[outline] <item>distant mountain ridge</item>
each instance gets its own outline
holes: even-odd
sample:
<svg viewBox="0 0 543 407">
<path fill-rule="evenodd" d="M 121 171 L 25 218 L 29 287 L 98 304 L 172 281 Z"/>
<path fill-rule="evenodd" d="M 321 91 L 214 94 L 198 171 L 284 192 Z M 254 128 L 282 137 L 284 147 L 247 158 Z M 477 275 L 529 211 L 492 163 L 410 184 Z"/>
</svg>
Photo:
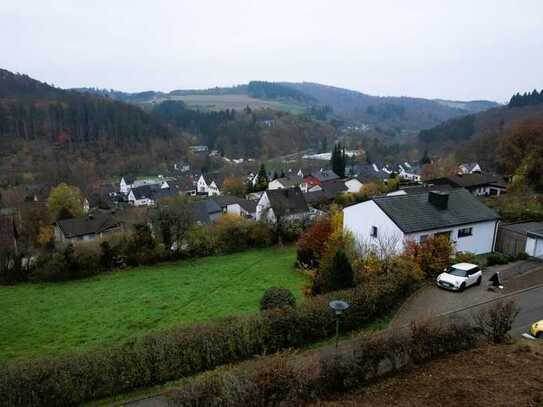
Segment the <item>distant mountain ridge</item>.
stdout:
<svg viewBox="0 0 543 407">
<path fill-rule="evenodd" d="M 238 95 L 246 95 L 255 99 L 287 102 L 299 105 L 302 109 L 317 105 L 330 106 L 337 115 L 346 120 L 362 122 L 376 126 L 414 131 L 433 127 L 449 119 L 499 106 L 497 102 L 487 101 L 452 101 L 440 99 L 431 99 L 404 97 L 382 97 L 369 95 L 357 91 L 309 82 L 278 82 L 252 81 L 245 85 L 199 90 L 176 90 L 169 92 L 159 92 L 151 91 L 135 93 L 129 93 L 112 90 L 102 90 L 91 88 L 78 88 L 79 91 L 94 93 L 131 103 L 151 103 L 171 99 L 182 99 L 194 95 L 209 95 L 211 105 L 213 100 L 211 96 Z"/>
</svg>

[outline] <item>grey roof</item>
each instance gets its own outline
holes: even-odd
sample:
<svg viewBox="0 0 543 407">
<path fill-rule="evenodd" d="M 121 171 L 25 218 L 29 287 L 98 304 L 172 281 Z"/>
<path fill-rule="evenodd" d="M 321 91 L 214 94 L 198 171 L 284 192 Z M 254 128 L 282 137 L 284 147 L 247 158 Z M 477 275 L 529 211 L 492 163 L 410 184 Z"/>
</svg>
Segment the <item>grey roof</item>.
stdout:
<svg viewBox="0 0 543 407">
<path fill-rule="evenodd" d="M 333 180 L 321 181 L 320 186 L 323 190 L 328 198 L 335 198 L 339 194 L 340 194 L 345 192 L 349 190 L 345 184 L 345 180 L 339 179 L 335 179 Z"/>
<path fill-rule="evenodd" d="M 289 215 L 307 212 L 309 211 L 306 201 L 299 187 L 284 189 L 268 190 L 266 191 L 271 207 L 275 213 L 280 212 L 284 212 L 285 215 Z"/>
<path fill-rule="evenodd" d="M 428 193 L 378 197 L 373 200 L 393 221 L 404 233 L 409 233 L 451 227 L 460 225 L 495 220 L 499 219 L 497 213 L 485 205 L 465 189 L 459 189 L 448 192 L 448 208 L 443 210 L 437 208 L 428 201 Z"/>
<path fill-rule="evenodd" d="M 231 195 L 221 195 L 219 196 L 215 196 L 212 198 L 221 208 L 225 208 L 229 205 L 235 204 L 239 204 L 244 210 L 250 213 L 255 213 L 256 211 L 257 201 L 244 199 Z"/>
<path fill-rule="evenodd" d="M 314 205 L 323 204 L 329 201 L 330 199 L 323 190 L 318 190 L 320 191 L 315 191 L 307 192 L 303 194 L 306 201 L 309 205 Z"/>
<path fill-rule="evenodd" d="M 325 181 L 330 180 L 338 179 L 339 177 L 334 171 L 330 170 L 326 170 L 320 169 L 322 170 L 318 170 L 311 173 L 310 176 L 315 178 L 319 180 L 321 182 Z"/>
<path fill-rule="evenodd" d="M 303 181 L 303 178 L 299 176 L 295 175 L 288 175 L 288 176 L 277 178 L 276 181 L 280 182 L 283 186 L 287 188 L 299 186 Z"/>
<path fill-rule="evenodd" d="M 192 216 L 194 221 L 206 224 L 211 222 L 211 215 L 222 213 L 222 209 L 219 207 L 215 201 L 211 199 L 201 200 L 190 202 L 188 205 L 188 209 Z"/>
<path fill-rule="evenodd" d="M 101 233 L 120 226 L 121 222 L 114 218 L 109 214 L 97 214 L 79 218 L 66 219 L 58 221 L 55 223 L 62 231 L 66 238 L 71 238 L 85 235 Z"/>
<path fill-rule="evenodd" d="M 432 186 L 424 185 L 404 186 L 400 187 L 399 191 L 403 191 L 407 194 L 426 193 L 431 192 L 429 191 L 435 190 L 445 192 L 450 191 L 454 189 L 454 187 L 448 184 L 441 185 L 436 185 Z"/>
<path fill-rule="evenodd" d="M 539 230 L 529 231 L 527 234 L 528 237 L 539 239 L 543 239 L 543 229 L 537 229 Z"/>
<path fill-rule="evenodd" d="M 131 191 L 133 193 L 136 200 L 144 199 L 146 198 L 153 199 L 153 193 L 154 187 L 153 189 L 151 185 L 144 185 L 134 188 L 132 188 Z"/>
<path fill-rule="evenodd" d="M 543 222 L 518 222 L 512 223 L 507 224 L 501 223 L 499 228 L 502 229 L 526 236 L 528 232 L 532 232 L 538 230 L 543 230 Z"/>
<path fill-rule="evenodd" d="M 133 183 L 136 179 L 136 177 L 131 175 L 127 175 L 123 177 L 125 181 L 126 184 L 129 185 L 133 184 Z"/>
<path fill-rule="evenodd" d="M 472 173 L 470 174 L 458 174 L 446 177 L 426 181 L 427 184 L 434 184 L 438 185 L 447 184 L 458 187 L 471 188 L 482 186 L 490 185 L 490 184 L 498 186 L 507 186 L 503 178 L 498 176 L 490 175 L 484 175 L 477 173 Z"/>
</svg>

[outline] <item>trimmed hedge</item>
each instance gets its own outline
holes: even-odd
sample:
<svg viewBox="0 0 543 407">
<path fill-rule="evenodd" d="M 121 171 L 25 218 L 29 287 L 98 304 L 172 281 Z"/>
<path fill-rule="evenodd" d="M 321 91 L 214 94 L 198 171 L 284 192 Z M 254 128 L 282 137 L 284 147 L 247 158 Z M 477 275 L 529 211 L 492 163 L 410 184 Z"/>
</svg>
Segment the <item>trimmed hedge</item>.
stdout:
<svg viewBox="0 0 543 407">
<path fill-rule="evenodd" d="M 188 325 L 144 337 L 122 345 L 83 353 L 74 353 L 25 361 L 12 361 L 0 368 L 0 390 L 3 405 L 31 406 L 50 405 L 60 406 L 78 404 L 84 401 L 108 397 L 142 387 L 152 386 L 214 368 L 220 365 L 245 360 L 255 355 L 270 354 L 289 347 L 299 347 L 317 340 L 333 336 L 335 329 L 335 317 L 328 307 L 329 300 L 342 299 L 352 304 L 349 311 L 343 315 L 342 330 L 347 331 L 361 328 L 367 323 L 387 313 L 409 293 L 414 281 L 407 276 L 403 278 L 389 279 L 385 276 L 376 284 L 360 289 L 353 289 L 313 298 L 295 308 L 289 307 L 269 310 L 255 316 L 230 318 L 211 322 Z"/>
<path fill-rule="evenodd" d="M 449 325 L 432 324 L 413 325 L 411 332 L 380 334 L 375 334 L 356 341 L 352 344 L 352 350 L 344 351 L 337 355 L 324 349 L 317 362 L 302 355 L 281 354 L 258 361 L 252 365 L 204 374 L 179 390 L 175 390 L 170 393 L 174 404 L 182 406 L 218 406 L 233 407 L 256 406 L 301 405 L 367 385 L 381 375 L 396 372 L 447 354 L 469 349 L 477 344 L 479 337 L 477 328 L 464 323 L 456 323 Z"/>
</svg>

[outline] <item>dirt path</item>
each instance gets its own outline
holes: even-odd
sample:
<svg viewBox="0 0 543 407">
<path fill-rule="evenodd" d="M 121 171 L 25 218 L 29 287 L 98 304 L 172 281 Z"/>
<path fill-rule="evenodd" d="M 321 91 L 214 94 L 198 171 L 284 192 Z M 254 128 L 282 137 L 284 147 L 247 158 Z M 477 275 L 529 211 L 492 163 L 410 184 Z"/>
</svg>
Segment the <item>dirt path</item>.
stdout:
<svg viewBox="0 0 543 407">
<path fill-rule="evenodd" d="M 535 343 L 481 348 L 452 355 L 446 358 L 434 361 L 408 372 L 388 378 L 378 383 L 334 400 L 316 403 L 315 406 L 333 407 L 338 406 L 370 406 L 374 407 L 385 406 L 468 406 L 472 407 L 519 406 L 543 406 L 543 376 L 541 375 L 543 363 L 543 343 Z"/>
</svg>

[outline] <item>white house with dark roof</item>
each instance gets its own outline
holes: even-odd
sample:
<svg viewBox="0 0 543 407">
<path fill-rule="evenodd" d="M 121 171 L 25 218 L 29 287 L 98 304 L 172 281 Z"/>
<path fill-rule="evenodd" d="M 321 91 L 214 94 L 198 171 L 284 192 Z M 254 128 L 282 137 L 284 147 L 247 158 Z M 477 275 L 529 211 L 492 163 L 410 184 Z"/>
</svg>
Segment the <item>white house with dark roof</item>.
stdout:
<svg viewBox="0 0 543 407">
<path fill-rule="evenodd" d="M 269 190 L 264 191 L 257 203 L 256 210 L 256 221 L 264 220 L 271 223 L 275 223 L 280 218 L 287 220 L 301 219 L 310 215 L 310 211 L 306 201 L 299 187 L 293 188 Z"/>
<path fill-rule="evenodd" d="M 455 251 L 465 251 L 481 254 L 493 251 L 497 229 L 498 215 L 491 209 L 486 206 L 465 189 L 457 189 L 446 192 L 433 191 L 403 195 L 377 197 L 373 199 L 344 208 L 344 229 L 351 232 L 359 243 L 371 246 L 376 246 L 386 244 L 393 247 L 397 252 L 402 251 L 406 241 L 414 241 L 419 243 L 432 236 L 437 235 L 448 236 L 454 243 Z"/>
</svg>

